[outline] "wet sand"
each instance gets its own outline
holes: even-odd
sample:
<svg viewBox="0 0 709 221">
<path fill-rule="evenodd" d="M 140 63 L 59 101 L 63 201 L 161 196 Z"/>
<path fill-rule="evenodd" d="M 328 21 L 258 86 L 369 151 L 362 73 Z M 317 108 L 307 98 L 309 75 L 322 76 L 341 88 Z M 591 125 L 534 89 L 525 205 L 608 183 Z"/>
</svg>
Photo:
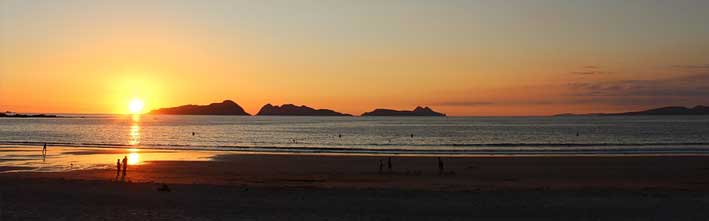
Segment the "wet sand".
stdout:
<svg viewBox="0 0 709 221">
<path fill-rule="evenodd" d="M 212 220 L 216 219 L 285 220 L 469 220 L 477 218 L 493 219 L 586 220 L 706 220 L 709 204 L 709 156 L 616 156 L 568 157 L 443 157 L 445 171 L 440 174 L 436 157 L 412 157 L 392 156 L 392 170 L 387 169 L 387 156 L 274 155 L 270 154 L 226 154 L 215 156 L 213 161 L 153 161 L 130 166 L 126 178 L 116 180 L 115 164 L 111 167 L 60 172 L 22 172 L 0 173 L 0 204 L 2 220 L 49 219 L 116 219 Z M 158 192 L 159 183 L 167 183 L 172 192 Z M 382 173 L 378 172 L 380 159 L 384 166 Z"/>
</svg>

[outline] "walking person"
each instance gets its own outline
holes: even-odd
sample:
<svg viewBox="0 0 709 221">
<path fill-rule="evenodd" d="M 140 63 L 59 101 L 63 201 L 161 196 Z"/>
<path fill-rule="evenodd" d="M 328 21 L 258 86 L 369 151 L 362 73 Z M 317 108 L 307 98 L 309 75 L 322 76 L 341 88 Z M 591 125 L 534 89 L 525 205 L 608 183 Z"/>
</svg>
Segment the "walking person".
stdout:
<svg viewBox="0 0 709 221">
<path fill-rule="evenodd" d="M 387 161 L 388 166 L 388 170 L 391 171 L 392 169 L 392 164 L 391 157 L 388 157 L 388 163 Z"/>
<path fill-rule="evenodd" d="M 47 145 L 48 144 L 44 143 L 42 152 L 43 156 L 46 156 L 47 150 Z"/>
</svg>

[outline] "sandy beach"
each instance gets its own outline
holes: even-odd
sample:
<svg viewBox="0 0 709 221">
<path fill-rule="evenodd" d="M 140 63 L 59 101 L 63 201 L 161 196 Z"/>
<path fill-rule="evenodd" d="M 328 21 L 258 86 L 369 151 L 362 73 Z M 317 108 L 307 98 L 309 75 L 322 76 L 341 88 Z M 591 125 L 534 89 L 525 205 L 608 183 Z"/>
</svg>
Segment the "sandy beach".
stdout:
<svg viewBox="0 0 709 221">
<path fill-rule="evenodd" d="M 392 170 L 388 169 L 387 156 L 320 155 L 249 153 L 221 153 L 212 155 L 211 160 L 147 161 L 129 167 L 126 177 L 116 177 L 115 165 L 111 166 L 55 172 L 0 172 L 0 204 L 2 220 L 136 220 L 148 219 L 169 220 L 230 220 L 234 219 L 263 220 L 466 220 L 478 218 L 490 219 L 561 220 L 575 219 L 586 220 L 703 220 L 709 206 L 709 156 L 607 156 L 527 157 L 515 156 L 441 157 L 445 168 L 442 174 L 438 171 L 437 157 L 417 156 L 392 156 Z M 165 182 L 171 192 L 156 191 Z M 102 152 L 79 151 L 83 156 Z M 123 155 L 120 151 L 110 150 L 108 154 Z M 17 170 L 12 167 L 1 167 L 2 171 Z M 159 152 L 143 151 L 144 156 Z M 384 169 L 379 171 L 380 159 Z"/>
</svg>

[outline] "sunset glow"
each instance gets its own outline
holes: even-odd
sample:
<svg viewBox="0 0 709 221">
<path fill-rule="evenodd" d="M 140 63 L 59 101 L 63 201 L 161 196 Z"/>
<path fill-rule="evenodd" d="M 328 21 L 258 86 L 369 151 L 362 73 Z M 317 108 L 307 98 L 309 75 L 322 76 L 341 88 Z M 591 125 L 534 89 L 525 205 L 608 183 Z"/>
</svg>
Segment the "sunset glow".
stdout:
<svg viewBox="0 0 709 221">
<path fill-rule="evenodd" d="M 667 105 L 690 106 L 709 103 L 704 88 L 709 82 L 709 29 L 705 24 L 709 16 L 703 9 L 709 8 L 708 1 L 653 1 L 636 5 L 615 1 L 546 1 L 396 1 L 390 2 L 354 1 L 338 4 L 307 1 L 295 4 L 288 2 L 212 1 L 208 4 L 198 1 L 154 1 L 149 4 L 131 1 L 78 1 L 74 4 L 57 1 L 0 1 L 0 111 L 64 113 L 143 113 L 157 108 L 191 104 L 206 104 L 231 98 L 253 114 L 267 103 L 293 103 L 330 109 L 357 115 L 376 108 L 411 109 L 424 104 L 452 116 L 471 115 L 544 115 L 568 112 L 608 112 L 634 110 Z M 125 101 L 139 95 L 145 103 L 142 110 L 136 102 L 128 111 Z"/>
<path fill-rule="evenodd" d="M 130 113 L 134 114 L 138 114 L 142 113 L 144 106 L 144 102 L 140 99 L 134 98 L 136 99 L 131 100 L 129 104 L 129 109 Z"/>
</svg>

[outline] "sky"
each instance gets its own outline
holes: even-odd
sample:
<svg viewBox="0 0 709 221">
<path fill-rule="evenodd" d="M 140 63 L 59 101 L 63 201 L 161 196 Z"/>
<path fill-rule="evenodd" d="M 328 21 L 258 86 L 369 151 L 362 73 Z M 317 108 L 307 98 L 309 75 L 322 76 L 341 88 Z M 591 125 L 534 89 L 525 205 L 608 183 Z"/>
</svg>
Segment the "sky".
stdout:
<svg viewBox="0 0 709 221">
<path fill-rule="evenodd" d="M 280 104 L 290 103 L 357 114 L 377 108 L 412 109 L 417 106 L 427 106 L 453 116 L 516 116 L 625 111 L 672 105 L 692 106 L 709 103 L 709 1 L 614 0 L 456 1 L 381 0 L 339 1 L 240 1 L 236 0 L 192 1 L 44 1 L 2 0 L 0 4 L 0 111 L 43 113 L 127 113 L 129 103 L 133 98 L 143 99 L 146 110 L 188 104 L 205 104 L 232 99 L 254 115 L 265 103 Z"/>
</svg>

